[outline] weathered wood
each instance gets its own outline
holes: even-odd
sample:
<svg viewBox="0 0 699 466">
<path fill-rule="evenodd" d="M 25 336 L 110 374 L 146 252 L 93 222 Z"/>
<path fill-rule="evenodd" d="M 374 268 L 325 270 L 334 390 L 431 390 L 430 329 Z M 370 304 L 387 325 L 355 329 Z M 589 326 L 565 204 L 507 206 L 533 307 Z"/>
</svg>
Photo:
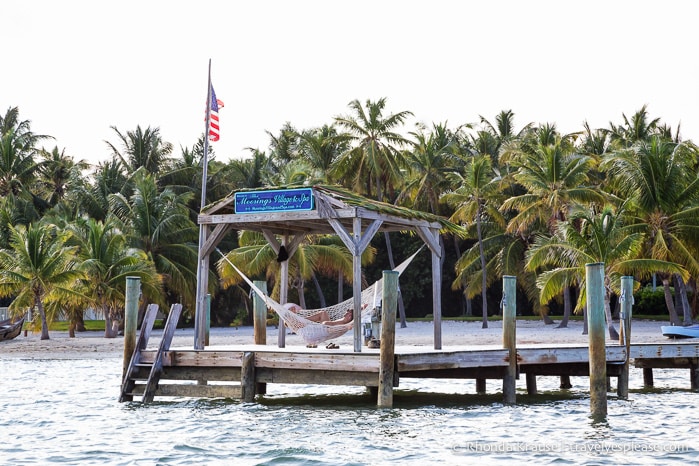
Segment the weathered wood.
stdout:
<svg viewBox="0 0 699 466">
<path fill-rule="evenodd" d="M 396 365 L 395 356 L 395 332 L 398 290 L 399 273 L 394 271 L 383 271 L 382 310 L 382 325 L 380 351 L 380 366 L 379 371 L 377 407 L 392 407 L 393 403 L 393 395 L 394 373 Z"/>
<path fill-rule="evenodd" d="M 361 280 L 362 276 L 361 269 L 361 252 L 358 245 L 361 243 L 362 223 L 361 218 L 353 218 L 353 242 L 354 246 L 353 251 L 353 325 L 353 332 L 354 352 L 359 353 L 362 349 L 361 322 L 361 294 L 362 290 L 361 285 Z"/>
<path fill-rule="evenodd" d="M 254 293 L 253 302 L 253 319 L 254 341 L 255 344 L 266 345 L 267 312 L 267 307 L 264 300 L 256 293 Z M 263 280 L 257 280 L 253 282 L 258 288 L 266 294 L 267 292 L 267 282 Z M 281 319 L 280 321 L 280 328 L 283 328 Z"/>
<path fill-rule="evenodd" d="M 532 373 L 526 373 L 526 386 L 528 395 L 536 395 L 538 392 L 536 376 L 536 374 Z"/>
<path fill-rule="evenodd" d="M 690 389 L 695 392 L 699 391 L 699 359 L 693 359 L 690 364 L 690 369 L 689 367 L 690 375 Z"/>
<path fill-rule="evenodd" d="M 130 358 L 128 362 L 128 366 L 122 380 L 121 392 L 119 402 L 133 401 L 132 393 L 137 380 L 142 377 L 147 378 L 150 372 L 151 364 L 143 364 L 142 359 L 142 352 L 147 346 L 156 317 L 158 310 L 158 305 L 152 304 L 147 307 L 145 316 L 139 334 L 138 339 L 135 344 Z"/>
<path fill-rule="evenodd" d="M 256 370 L 256 381 L 263 383 L 274 383 L 297 384 L 311 385 L 315 384 L 332 385 L 361 386 L 377 386 L 378 377 L 376 372 L 334 371 L 314 370 L 275 368 L 258 368 Z"/>
<path fill-rule="evenodd" d="M 459 368 L 500 366 L 505 367 L 509 367 L 509 351 L 502 349 L 491 349 L 489 350 L 459 351 L 445 351 L 430 353 L 408 354 L 399 354 L 397 362 L 397 370 L 401 372 L 410 370 L 414 371 L 432 369 L 446 369 Z"/>
<path fill-rule="evenodd" d="M 635 360 L 640 359 L 644 360 L 670 358 L 695 358 L 699 357 L 699 344 L 693 343 L 670 343 L 668 344 L 635 344 L 631 346 L 630 353 L 630 357 Z"/>
<path fill-rule="evenodd" d="M 644 387 L 648 388 L 652 388 L 654 385 L 653 373 L 653 369 L 651 368 L 644 368 L 643 371 L 643 375 Z"/>
<path fill-rule="evenodd" d="M 586 264 L 586 276 L 587 302 L 589 329 L 590 393 L 590 408 L 593 419 L 597 421 L 604 419 L 607 414 L 607 387 L 606 362 L 604 298 L 605 294 L 604 281 L 604 263 Z"/>
<path fill-rule="evenodd" d="M 626 348 L 628 354 L 630 354 L 631 336 L 631 324 L 633 301 L 633 277 L 624 275 L 621 279 L 621 295 L 619 299 L 621 307 L 620 344 Z M 620 399 L 628 399 L 629 387 L 628 389 L 629 379 L 629 366 L 630 358 L 627 357 L 619 375 L 617 385 L 617 394 Z"/>
<path fill-rule="evenodd" d="M 241 388 L 239 384 L 232 385 L 222 384 L 209 384 L 205 385 L 191 384 L 159 384 L 155 394 L 156 396 L 179 397 L 214 398 L 231 398 L 240 399 L 241 395 Z"/>
<path fill-rule="evenodd" d="M 571 380 L 569 375 L 561 375 L 560 378 L 560 388 L 563 389 L 571 389 L 572 385 Z"/>
<path fill-rule="evenodd" d="M 516 277 L 507 275 L 503 277 L 503 295 L 502 299 L 503 315 L 503 348 L 507 349 L 509 353 L 509 362 L 506 374 L 503 380 L 503 402 L 509 404 L 514 404 L 516 401 L 516 385 L 517 363 L 516 332 Z"/>
<path fill-rule="evenodd" d="M 136 347 L 136 337 L 138 317 L 138 307 L 140 295 L 140 278 L 131 276 L 126 278 L 125 307 L 124 347 L 123 352 L 123 361 L 122 380 L 126 379 L 129 363 Z M 106 330 L 111 332 L 111 329 Z"/>
<path fill-rule="evenodd" d="M 255 355 L 251 352 L 246 352 L 243 356 L 241 371 L 241 386 L 242 392 L 241 399 L 246 402 L 250 402 L 254 401 L 255 395 Z"/>
<path fill-rule="evenodd" d="M 328 350 L 325 352 L 321 352 L 313 354 L 306 353 L 264 352 L 256 352 L 255 365 L 258 367 L 300 369 L 327 370 L 369 372 L 379 373 L 379 362 L 377 357 L 364 357 L 361 355 L 342 353 L 333 354 L 329 352 L 334 350 Z"/>
<path fill-rule="evenodd" d="M 476 393 L 480 395 L 486 394 L 486 379 L 484 378 L 477 378 L 476 381 Z"/>
<path fill-rule="evenodd" d="M 168 351 L 181 313 L 182 304 L 173 304 L 170 310 L 156 355 L 152 365 L 151 371 L 147 381 L 143 396 L 142 402 L 147 403 L 152 402 L 162 373 L 163 367 L 162 357 L 164 352 Z"/>
<path fill-rule="evenodd" d="M 589 349 L 586 347 L 543 347 L 520 347 L 517 348 L 518 361 L 520 365 L 543 364 L 560 364 L 582 362 L 589 363 Z M 605 357 L 605 361 L 614 362 L 623 362 L 625 358 L 625 347 L 614 345 L 603 348 L 603 353 Z"/>
</svg>

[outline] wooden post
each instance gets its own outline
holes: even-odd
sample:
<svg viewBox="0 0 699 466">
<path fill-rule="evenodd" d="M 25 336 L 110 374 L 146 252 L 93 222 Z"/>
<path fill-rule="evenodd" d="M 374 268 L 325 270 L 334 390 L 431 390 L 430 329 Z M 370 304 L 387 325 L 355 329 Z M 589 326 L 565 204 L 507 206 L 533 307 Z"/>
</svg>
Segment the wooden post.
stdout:
<svg viewBox="0 0 699 466">
<path fill-rule="evenodd" d="M 509 349 L 509 365 L 503 378 L 503 393 L 504 403 L 510 404 L 514 404 L 516 400 L 516 384 L 517 362 L 516 335 L 516 276 L 503 276 L 503 294 L 502 301 L 503 323 L 503 348 Z"/>
<path fill-rule="evenodd" d="M 626 356 L 624 364 L 618 377 L 617 392 L 618 397 L 622 399 L 628 399 L 629 371 L 631 332 L 631 326 L 632 308 L 634 303 L 633 294 L 633 276 L 621 276 L 621 293 L 620 300 L 621 308 L 620 345 L 624 345 L 626 349 Z"/>
<path fill-rule="evenodd" d="M 379 379 L 377 403 L 378 407 L 392 407 L 393 401 L 393 394 L 395 363 L 395 333 L 398 287 L 398 272 L 392 271 L 383 271 L 382 321 L 382 327 L 380 343 L 380 358 Z"/>
<path fill-rule="evenodd" d="M 561 375 L 560 378 L 560 388 L 563 389 L 571 389 L 572 385 L 571 380 L 569 375 Z"/>
<path fill-rule="evenodd" d="M 250 402 L 254 401 L 255 395 L 255 381 L 254 352 L 244 352 L 241 366 L 241 401 Z"/>
<path fill-rule="evenodd" d="M 486 379 L 482 378 L 477 378 L 476 381 L 476 393 L 480 395 L 486 394 Z"/>
<path fill-rule="evenodd" d="M 126 375 L 130 362 L 132 356 L 135 349 L 138 318 L 138 311 L 141 289 L 140 278 L 131 276 L 126 276 L 125 307 L 124 345 L 122 381 Z"/>
<path fill-rule="evenodd" d="M 695 392 L 699 392 L 699 358 L 691 358 L 690 361 L 690 387 L 691 391 Z"/>
<path fill-rule="evenodd" d="M 284 304 L 288 302 L 288 274 L 289 270 L 288 265 L 288 259 L 280 262 L 280 303 Z M 285 323 L 281 317 L 279 318 L 278 333 L 278 348 L 285 348 L 286 327 Z M 288 236 L 284 235 L 281 245 L 286 248 L 288 244 Z"/>
<path fill-rule="evenodd" d="M 254 344 L 266 345 L 267 308 L 264 299 L 255 293 L 253 300 L 253 316 L 254 338 Z M 262 280 L 255 280 L 253 283 L 262 291 L 266 294 L 267 292 L 267 282 Z M 280 321 L 280 328 L 282 325 L 282 321 Z"/>
<path fill-rule="evenodd" d="M 206 308 L 205 334 L 205 346 L 209 346 L 210 342 L 210 333 L 211 311 L 211 294 L 207 294 L 205 298 Z"/>
<path fill-rule="evenodd" d="M 528 372 L 527 372 L 525 377 L 526 379 L 526 383 L 527 391 L 528 395 L 536 395 L 538 392 L 536 376 L 536 374 Z"/>
<path fill-rule="evenodd" d="M 605 327 L 604 298 L 605 293 L 604 282 L 604 263 L 599 263 L 586 264 L 586 280 L 587 302 L 589 325 L 589 358 L 590 380 L 590 407 L 593 419 L 597 421 L 603 420 L 607 414 L 607 385 L 606 362 Z"/>
<path fill-rule="evenodd" d="M 651 388 L 654 386 L 653 369 L 651 368 L 643 368 L 643 375 L 644 387 L 647 388 Z"/>
</svg>

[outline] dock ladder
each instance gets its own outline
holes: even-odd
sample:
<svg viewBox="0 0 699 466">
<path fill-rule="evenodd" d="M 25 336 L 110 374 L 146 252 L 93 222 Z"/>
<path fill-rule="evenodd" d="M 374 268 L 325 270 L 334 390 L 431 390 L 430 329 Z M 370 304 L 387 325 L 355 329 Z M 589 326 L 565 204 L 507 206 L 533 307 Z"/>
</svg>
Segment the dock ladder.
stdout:
<svg viewBox="0 0 699 466">
<path fill-rule="evenodd" d="M 143 323 L 127 370 L 121 388 L 120 402 L 132 401 L 134 396 L 142 395 L 142 403 L 152 403 L 163 369 L 163 354 L 169 350 L 182 309 L 182 304 L 172 304 L 155 358 L 152 363 L 146 363 L 141 360 L 141 352 L 146 349 L 158 310 L 158 305 L 152 304 L 147 308 Z"/>
</svg>

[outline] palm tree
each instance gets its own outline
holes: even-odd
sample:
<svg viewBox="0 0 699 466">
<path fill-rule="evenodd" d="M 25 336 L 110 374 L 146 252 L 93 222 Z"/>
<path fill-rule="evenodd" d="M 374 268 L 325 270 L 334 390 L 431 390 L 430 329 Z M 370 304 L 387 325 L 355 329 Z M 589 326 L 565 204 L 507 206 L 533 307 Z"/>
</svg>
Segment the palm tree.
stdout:
<svg viewBox="0 0 699 466">
<path fill-rule="evenodd" d="M 78 267 L 75 247 L 66 246 L 67 234 L 58 231 L 54 225 L 33 224 L 26 227 L 11 228 L 10 248 L 0 250 L 0 297 L 15 297 L 11 307 L 14 313 L 20 313 L 29 308 L 37 308 L 41 321 L 41 340 L 49 339 L 48 321 L 44 306 L 47 300 L 52 296 L 61 295 L 73 295 L 72 284 L 84 276 Z"/>
<path fill-rule="evenodd" d="M 140 169 L 133 177 L 134 191 L 128 198 L 120 193 L 109 195 L 110 209 L 118 220 L 117 227 L 126 234 L 130 246 L 143 250 L 154 264 L 163 281 L 166 294 L 179 298 L 184 305 L 192 309 L 195 301 L 198 228 L 190 219 L 187 205 L 192 193 L 176 194 L 168 188 L 159 191 L 154 176 Z M 216 282 L 211 280 L 212 286 Z"/>
<path fill-rule="evenodd" d="M 106 223 L 89 219 L 80 221 L 70 226 L 81 263 L 80 267 L 86 278 L 82 283 L 84 293 L 89 299 L 89 303 L 105 317 L 105 337 L 110 338 L 116 337 L 119 322 L 122 317 L 125 304 L 126 277 L 134 276 L 140 279 L 144 300 L 163 304 L 160 275 L 158 275 L 153 264 L 142 250 L 128 247 L 126 236 L 117 230 L 114 223 L 110 221 Z"/>
<path fill-rule="evenodd" d="M 43 163 L 38 166 L 37 172 L 38 176 L 37 180 L 39 195 L 43 196 L 49 206 L 54 206 L 62 200 L 66 198 L 67 194 L 83 182 L 83 177 L 82 172 L 89 168 L 89 164 L 83 160 L 76 161 L 70 156 L 66 155 L 65 150 L 59 151 L 58 147 L 54 147 L 50 152 L 42 149 L 39 153 L 43 159 Z"/>
<path fill-rule="evenodd" d="M 380 201 L 393 202 L 396 198 L 397 187 L 402 184 L 405 161 L 400 149 L 409 143 L 398 131 L 412 113 L 404 110 L 384 117 L 386 98 L 382 98 L 377 101 L 366 100 L 364 107 L 357 99 L 349 103 L 352 114 L 335 118 L 335 122 L 345 132 L 350 148 L 340 156 L 332 175 L 337 179 L 346 179 L 345 185 L 357 193 L 375 197 Z M 395 268 L 389 233 L 384 232 L 390 268 Z M 401 327 L 406 327 L 405 309 L 399 289 L 398 301 Z"/>
<path fill-rule="evenodd" d="M 434 124 L 431 132 L 427 135 L 422 127 L 418 132 L 410 132 L 413 139 L 412 148 L 404 153 L 408 169 L 405 183 L 401 193 L 396 200 L 396 204 L 406 204 L 413 209 L 439 214 L 440 204 L 439 200 L 440 194 L 448 190 L 450 185 L 449 174 L 463 165 L 461 160 L 455 153 L 458 142 L 455 133 L 449 130 L 445 124 Z"/>
<path fill-rule="evenodd" d="M 577 154 L 570 135 L 562 137 L 557 133 L 554 125 L 543 125 L 522 141 L 520 153 L 513 153 L 512 162 L 516 169 L 513 178 L 526 192 L 510 197 L 503 202 L 501 210 L 514 212 L 508 224 L 508 232 L 518 235 L 532 235 L 540 230 L 551 236 L 555 234 L 558 222 L 565 220 L 569 211 L 577 204 L 604 203 L 605 197 L 597 188 L 588 185 L 589 175 L 594 166 L 594 159 L 588 156 Z M 570 312 L 570 290 L 566 289 L 563 294 L 565 313 L 561 326 L 565 326 Z M 547 323 L 553 323 L 546 314 L 541 315 Z"/>
<path fill-rule="evenodd" d="M 334 125 L 325 125 L 320 128 L 304 131 L 299 134 L 298 151 L 298 157 L 306 161 L 313 170 L 312 179 L 322 183 L 331 184 L 336 182 L 332 175 L 333 168 L 340 156 L 348 150 L 348 140 L 346 135 L 340 135 Z"/>
<path fill-rule="evenodd" d="M 31 125 L 28 120 L 20 121 L 18 107 L 8 109 L 4 117 L 0 115 L 0 196 L 5 196 L 9 194 L 18 195 L 30 195 L 28 188 L 34 178 L 38 165 L 36 159 L 38 141 L 49 138 L 49 136 L 37 135 L 31 131 Z"/>
<path fill-rule="evenodd" d="M 622 114 L 624 122 L 620 125 L 616 125 L 610 122 L 610 129 L 606 131 L 609 133 L 611 142 L 617 149 L 622 149 L 627 148 L 638 142 L 649 140 L 653 135 L 658 135 L 660 128 L 660 119 L 658 118 L 649 121 L 649 117 L 647 109 L 647 105 L 643 105 L 642 108 L 635 113 L 629 118 L 624 114 Z"/>
<path fill-rule="evenodd" d="M 699 276 L 699 262 L 696 258 L 699 250 L 696 239 L 699 234 L 699 177 L 694 169 L 699 152 L 693 144 L 669 141 L 653 135 L 649 141 L 638 141 L 628 149 L 611 153 L 603 160 L 603 167 L 607 168 L 611 178 L 610 187 L 623 198 L 631 199 L 632 205 L 629 213 L 633 223 L 645 233 L 645 240 L 643 252 L 644 256 L 659 260 L 680 264 L 694 277 Z M 674 325 L 679 325 L 679 319 L 675 310 L 670 287 L 673 275 L 665 273 L 662 278 L 666 303 L 671 320 Z M 685 321 L 691 320 L 689 309 L 685 309 Z"/>
<path fill-rule="evenodd" d="M 618 340 L 618 334 L 613 325 L 610 306 L 611 293 L 620 293 L 620 278 L 625 275 L 635 275 L 641 278 L 656 272 L 678 273 L 686 278 L 687 272 L 675 263 L 649 258 L 638 258 L 641 251 L 644 238 L 642 233 L 633 225 L 625 225 L 623 221 L 624 205 L 616 213 L 612 207 L 608 206 L 598 213 L 588 209 L 581 209 L 573 211 L 567 220 L 558 224 L 556 234 L 552 236 L 540 235 L 532 246 L 527 255 L 527 268 L 532 271 L 545 270 L 539 276 L 537 282 L 541 290 L 540 299 L 544 304 L 557 296 L 566 288 L 577 284 L 581 287 L 577 308 L 582 309 L 586 302 L 585 279 L 585 265 L 589 263 L 604 263 L 605 269 L 605 312 L 610 338 Z"/>
<path fill-rule="evenodd" d="M 449 220 L 465 224 L 475 224 L 480 259 L 482 307 L 482 328 L 488 328 L 487 286 L 488 284 L 486 259 L 483 230 L 483 222 L 487 220 L 497 223 L 504 224 L 504 220 L 498 209 L 494 198 L 499 192 L 499 181 L 493 171 L 490 156 L 478 154 L 468 160 L 463 174 L 453 172 L 452 182 L 459 187 L 455 190 L 444 195 L 442 199 L 456 210 Z M 460 275 L 459 267 L 457 263 L 457 275 Z"/>
<path fill-rule="evenodd" d="M 383 112 L 387 101 L 384 97 L 375 102 L 367 100 L 364 108 L 358 100 L 350 102 L 351 115 L 336 117 L 335 121 L 341 129 L 345 131 L 351 147 L 339 159 L 336 167 L 337 175 L 343 174 L 348 176 L 348 186 L 358 193 L 374 196 L 382 202 L 387 194 L 390 199 L 396 197 L 391 195 L 396 186 L 401 184 L 402 174 L 401 169 L 404 165 L 404 157 L 399 149 L 408 143 L 407 139 L 397 132 L 412 112 L 404 111 L 384 117 Z"/>
<path fill-rule="evenodd" d="M 173 148 L 171 143 L 163 141 L 160 135 L 160 129 L 147 127 L 144 131 L 139 124 L 135 131 L 128 131 L 124 135 L 114 126 L 111 127 L 117 134 L 122 144 L 122 152 L 109 141 L 105 141 L 111 150 L 115 158 L 119 159 L 127 171 L 129 175 L 134 174 L 139 168 L 143 168 L 150 173 L 158 173 L 172 152 Z"/>
<path fill-rule="evenodd" d="M 305 308 L 304 283 L 319 274 L 329 277 L 335 277 L 340 271 L 344 277 L 353 277 L 353 260 L 351 254 L 338 238 L 333 236 L 316 236 L 306 238 L 289 261 L 289 276 L 291 282 L 298 293 L 298 304 Z M 274 288 L 270 294 L 278 299 L 280 281 L 278 277 L 280 270 L 279 263 L 275 260 L 276 254 L 261 234 L 244 230 L 240 235 L 239 242 L 239 247 L 229 252 L 226 256 L 227 260 L 222 259 L 217 265 L 222 287 L 226 288 L 240 284 L 243 280 L 231 266 L 228 261 L 236 266 L 248 276 L 253 277 L 265 275 L 269 279 L 274 280 Z M 362 263 L 366 265 L 373 262 L 376 252 L 374 248 L 368 246 L 362 256 Z M 318 299 L 323 302 L 324 298 L 321 294 Z"/>
</svg>

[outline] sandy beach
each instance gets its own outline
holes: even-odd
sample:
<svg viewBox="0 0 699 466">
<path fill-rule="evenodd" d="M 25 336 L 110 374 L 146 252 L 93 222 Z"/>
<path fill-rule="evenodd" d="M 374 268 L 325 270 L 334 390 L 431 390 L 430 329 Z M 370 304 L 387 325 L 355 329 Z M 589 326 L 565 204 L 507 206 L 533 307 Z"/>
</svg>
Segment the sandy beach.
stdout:
<svg viewBox="0 0 699 466">
<path fill-rule="evenodd" d="M 40 333 L 29 333 L 26 337 L 22 334 L 13 340 L 0 342 L 0 358 L 47 359 L 106 358 L 123 357 L 124 337 L 105 339 L 102 332 L 91 331 L 78 333 L 75 338 L 69 338 L 67 332 L 51 331 L 49 340 L 40 340 Z M 539 344 L 586 344 L 589 340 L 588 336 L 582 334 L 583 323 L 579 321 L 570 321 L 567 328 L 557 328 L 558 324 L 546 325 L 541 321 L 519 320 L 517 324 L 516 336 L 518 345 Z M 483 329 L 480 322 L 442 321 L 442 349 L 457 345 L 502 345 L 502 321 L 490 321 L 488 329 Z M 433 346 L 434 328 L 432 322 L 409 322 L 405 328 L 396 327 L 396 345 Z M 224 328 L 212 328 L 210 332 L 210 346 L 222 346 L 248 344 L 253 344 L 253 327 Z M 631 339 L 632 343 L 666 343 L 670 340 L 662 335 L 660 327 L 668 322 L 643 320 L 632 322 Z M 177 329 L 172 347 L 192 347 L 194 340 L 193 329 Z M 353 348 L 352 331 L 332 341 L 342 348 Z M 278 336 L 276 327 L 267 327 L 267 345 L 276 345 Z M 306 346 L 296 334 L 286 334 L 286 346 Z M 149 347 L 157 346 L 162 331 L 154 330 L 151 337 Z M 614 327 L 619 330 L 619 323 L 615 321 Z M 614 343 L 607 335 L 608 344 Z"/>
</svg>

